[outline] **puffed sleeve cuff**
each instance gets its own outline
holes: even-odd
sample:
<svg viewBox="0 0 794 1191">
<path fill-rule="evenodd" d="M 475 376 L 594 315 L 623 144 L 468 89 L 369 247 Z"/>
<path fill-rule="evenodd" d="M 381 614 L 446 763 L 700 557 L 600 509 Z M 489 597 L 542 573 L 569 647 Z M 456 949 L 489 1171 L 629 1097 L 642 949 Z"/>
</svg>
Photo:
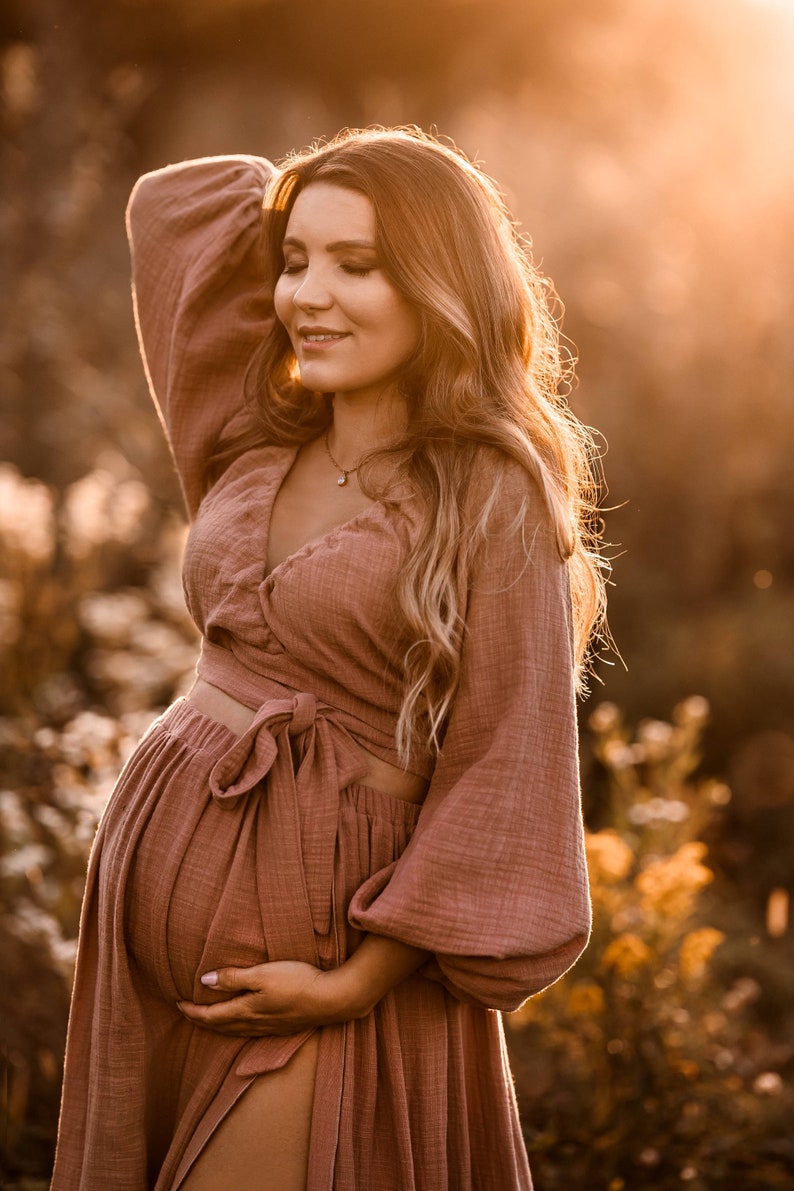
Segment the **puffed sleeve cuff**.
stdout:
<svg viewBox="0 0 794 1191">
<path fill-rule="evenodd" d="M 431 928 L 435 917 L 430 906 L 419 921 L 410 922 L 404 907 L 396 906 L 389 916 L 389 902 L 393 905 L 396 888 L 383 897 L 399 861 L 377 873 L 356 892 L 349 908 L 349 922 L 359 930 L 394 938 L 433 953 L 420 970 L 420 974 L 441 984 L 456 999 L 503 1012 L 514 1012 L 530 997 L 556 981 L 575 963 L 587 945 L 591 928 L 591 913 L 586 876 L 580 877 L 575 886 L 579 894 L 578 920 L 571 912 L 570 893 L 562 931 L 542 941 L 535 935 L 532 945 L 547 947 L 527 954 L 502 954 L 497 923 L 491 939 L 491 951 L 481 954 L 455 954 L 442 949 L 450 946 L 449 927 Z M 474 921 L 482 920 L 474 911 Z M 472 946 L 470 938 L 462 944 Z M 524 948 L 531 944 L 527 937 Z"/>
</svg>

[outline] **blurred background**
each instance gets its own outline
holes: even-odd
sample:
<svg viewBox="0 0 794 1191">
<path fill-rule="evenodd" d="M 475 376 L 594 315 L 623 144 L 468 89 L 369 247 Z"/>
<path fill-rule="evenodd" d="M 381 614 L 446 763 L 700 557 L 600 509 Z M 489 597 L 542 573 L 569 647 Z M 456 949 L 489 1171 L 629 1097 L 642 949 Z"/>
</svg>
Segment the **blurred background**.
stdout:
<svg viewBox="0 0 794 1191">
<path fill-rule="evenodd" d="M 414 122 L 451 137 L 499 181 L 566 307 L 564 329 L 580 359 L 573 409 L 605 437 L 605 529 L 616 564 L 609 621 L 625 664 L 602 665 L 582 713 L 582 755 L 597 930 L 585 961 L 509 1022 L 519 1098 L 538 1188 L 793 1188 L 794 948 L 787 910 L 794 871 L 794 401 L 794 2 L 756 0 L 214 0 L 5 0 L 0 16 L 2 286 L 0 290 L 0 947 L 3 1068 L 2 1186 L 44 1188 L 52 1156 L 70 974 L 87 847 L 118 767 L 152 714 L 186 686 L 197 646 L 181 605 L 179 558 L 184 530 L 176 481 L 147 394 L 132 326 L 123 209 L 139 173 L 189 156 L 242 151 L 274 158 L 346 126 Z"/>
</svg>

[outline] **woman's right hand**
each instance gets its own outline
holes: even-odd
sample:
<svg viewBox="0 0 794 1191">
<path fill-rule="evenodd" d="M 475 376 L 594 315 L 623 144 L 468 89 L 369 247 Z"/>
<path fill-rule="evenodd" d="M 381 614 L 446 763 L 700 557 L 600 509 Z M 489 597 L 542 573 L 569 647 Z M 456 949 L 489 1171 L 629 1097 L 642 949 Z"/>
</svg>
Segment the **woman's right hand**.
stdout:
<svg viewBox="0 0 794 1191">
<path fill-rule="evenodd" d="M 235 1036 L 254 1037 L 271 1034 L 298 1034 L 302 1030 L 344 1021 L 356 1016 L 355 1006 L 345 1004 L 334 973 L 293 960 L 277 960 L 247 968 L 227 967 L 203 974 L 200 982 L 216 992 L 228 992 L 230 998 L 211 1005 L 201 1005 L 184 1000 L 176 1004 L 182 1015 L 201 1028 Z"/>
<path fill-rule="evenodd" d="M 176 1006 L 185 1017 L 199 1027 L 234 1036 L 284 1035 L 365 1017 L 385 994 L 419 967 L 429 957 L 427 952 L 396 940 L 369 934 L 349 959 L 335 969 L 325 970 L 299 961 L 274 961 L 247 968 L 226 967 L 202 975 L 201 983 L 215 991 L 230 994 L 228 999 L 211 1005 L 182 1001 Z"/>
<path fill-rule="evenodd" d="M 233 1036 L 285 1035 L 363 1016 L 363 1006 L 356 1004 L 345 981 L 338 978 L 339 969 L 330 972 L 298 961 L 274 961 L 247 968 L 226 967 L 202 975 L 201 982 L 213 991 L 230 994 L 227 999 L 208 1006 L 186 1001 L 178 1002 L 177 1009 L 198 1027 Z"/>
</svg>

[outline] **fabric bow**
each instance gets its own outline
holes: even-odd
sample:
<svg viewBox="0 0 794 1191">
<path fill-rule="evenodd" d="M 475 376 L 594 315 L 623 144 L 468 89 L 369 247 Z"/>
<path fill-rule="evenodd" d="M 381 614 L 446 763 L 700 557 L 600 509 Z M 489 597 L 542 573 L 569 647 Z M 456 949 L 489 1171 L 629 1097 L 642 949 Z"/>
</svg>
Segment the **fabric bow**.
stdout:
<svg viewBox="0 0 794 1191">
<path fill-rule="evenodd" d="M 306 692 L 289 697 L 269 700 L 259 708 L 250 726 L 215 764 L 210 774 L 210 792 L 219 805 L 232 807 L 259 785 L 263 796 L 257 828 L 258 876 L 269 959 L 291 958 L 318 963 L 316 934 L 324 937 L 331 929 L 334 866 L 338 824 L 340 791 L 367 774 L 367 760 L 346 729 L 336 720 L 334 711 Z"/>
</svg>

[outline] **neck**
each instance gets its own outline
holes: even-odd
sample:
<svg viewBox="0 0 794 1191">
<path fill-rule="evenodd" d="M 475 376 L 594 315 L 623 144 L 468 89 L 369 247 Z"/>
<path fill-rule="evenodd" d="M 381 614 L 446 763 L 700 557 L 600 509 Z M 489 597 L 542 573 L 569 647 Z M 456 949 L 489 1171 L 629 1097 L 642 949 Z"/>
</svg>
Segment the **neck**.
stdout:
<svg viewBox="0 0 794 1191">
<path fill-rule="evenodd" d="M 364 454 L 381 446 L 386 446 L 404 431 L 408 414 L 403 399 L 395 396 L 384 396 L 367 401 L 342 393 L 336 395 L 334 400 L 332 425 L 329 429 L 329 440 L 335 458 L 344 466 L 353 468 Z"/>
</svg>

